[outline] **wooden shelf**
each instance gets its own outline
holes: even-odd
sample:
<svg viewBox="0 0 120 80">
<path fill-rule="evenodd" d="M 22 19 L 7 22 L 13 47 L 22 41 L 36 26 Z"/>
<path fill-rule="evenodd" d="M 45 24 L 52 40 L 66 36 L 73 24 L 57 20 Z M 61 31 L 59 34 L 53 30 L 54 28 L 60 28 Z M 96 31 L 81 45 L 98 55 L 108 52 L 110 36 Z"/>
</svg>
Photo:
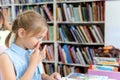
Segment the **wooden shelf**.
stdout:
<svg viewBox="0 0 120 80">
<path fill-rule="evenodd" d="M 55 2 L 41 2 L 39 3 L 31 3 L 19 4 L 14 4 L 14 6 L 18 6 L 29 5 L 36 5 L 49 4 L 53 4 Z"/>
<path fill-rule="evenodd" d="M 100 0 L 77 0 L 69 1 L 63 0 L 65 1 L 56 1 L 56 3 L 76 3 L 87 2 L 91 2 L 98 1 L 102 1 Z"/>
<path fill-rule="evenodd" d="M 66 63 L 58 62 L 58 64 L 61 64 L 71 66 L 76 66 L 85 67 L 89 67 L 89 65 L 85 65 L 79 64 L 70 63 L 72 64 Z"/>
<path fill-rule="evenodd" d="M 46 60 L 41 62 L 45 63 L 55 63 L 55 61 L 48 61 L 47 62 Z"/>
<path fill-rule="evenodd" d="M 104 46 L 104 43 L 83 43 L 73 42 L 69 42 L 57 41 L 57 43 L 61 44 L 65 44 L 78 45 L 87 45 L 100 46 Z"/>
<path fill-rule="evenodd" d="M 89 21 L 77 22 L 71 22 L 67 21 L 59 22 L 59 21 L 56 23 L 61 24 L 104 24 L 106 22 L 102 21 Z"/>
<path fill-rule="evenodd" d="M 4 5 L 0 5 L 0 7 L 6 8 L 7 7 L 11 7 L 13 5 L 11 4 L 8 4 Z"/>
</svg>

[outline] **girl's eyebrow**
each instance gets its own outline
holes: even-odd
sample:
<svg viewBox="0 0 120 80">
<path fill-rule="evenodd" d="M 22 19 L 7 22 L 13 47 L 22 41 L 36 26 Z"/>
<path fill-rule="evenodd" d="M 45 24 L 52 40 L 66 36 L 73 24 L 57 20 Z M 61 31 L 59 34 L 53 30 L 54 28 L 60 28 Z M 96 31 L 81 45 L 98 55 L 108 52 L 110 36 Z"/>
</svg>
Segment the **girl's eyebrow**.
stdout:
<svg viewBox="0 0 120 80">
<path fill-rule="evenodd" d="M 36 36 L 39 38 L 43 38 L 45 36 Z"/>
</svg>

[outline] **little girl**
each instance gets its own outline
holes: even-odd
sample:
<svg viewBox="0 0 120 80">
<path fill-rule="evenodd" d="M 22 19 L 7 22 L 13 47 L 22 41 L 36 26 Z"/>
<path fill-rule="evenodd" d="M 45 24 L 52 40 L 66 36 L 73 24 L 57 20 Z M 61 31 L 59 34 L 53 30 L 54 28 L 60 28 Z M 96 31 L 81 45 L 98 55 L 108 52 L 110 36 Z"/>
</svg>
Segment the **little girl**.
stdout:
<svg viewBox="0 0 120 80">
<path fill-rule="evenodd" d="M 46 21 L 42 16 L 37 13 L 33 11 L 29 10 L 30 11 L 26 11 L 18 15 L 13 24 L 12 28 L 12 32 L 10 32 L 6 40 L 6 45 L 10 47 L 5 51 L 5 52 L 0 55 L 0 67 L 2 75 L 3 80 L 57 80 L 55 79 L 60 80 L 61 78 L 60 74 L 56 72 L 49 76 L 43 72 L 42 71 L 41 67 L 43 66 L 40 64 L 45 57 L 46 47 L 45 45 L 42 50 L 39 49 L 43 38 L 44 38 L 47 32 L 47 26 L 48 26 Z M 9 43 L 10 42 L 12 43 Z"/>
<path fill-rule="evenodd" d="M 8 22 L 8 14 L 6 9 L 1 9 L 0 12 L 0 53 L 2 53 L 7 47 L 5 45 L 5 39 L 11 30 L 11 27 Z M 2 29 L 5 28 L 5 30 Z"/>
</svg>

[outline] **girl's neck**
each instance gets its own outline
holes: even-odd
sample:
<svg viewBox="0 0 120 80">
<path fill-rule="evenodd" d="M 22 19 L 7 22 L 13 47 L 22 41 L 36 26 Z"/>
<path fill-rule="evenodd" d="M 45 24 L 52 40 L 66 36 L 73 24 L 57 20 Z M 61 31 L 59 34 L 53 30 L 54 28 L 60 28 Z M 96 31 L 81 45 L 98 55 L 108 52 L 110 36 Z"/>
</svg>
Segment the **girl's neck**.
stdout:
<svg viewBox="0 0 120 80">
<path fill-rule="evenodd" d="M 25 48 L 25 47 L 22 43 L 22 42 L 16 40 L 15 43 L 15 44 L 24 49 L 27 50 L 27 48 Z"/>
</svg>

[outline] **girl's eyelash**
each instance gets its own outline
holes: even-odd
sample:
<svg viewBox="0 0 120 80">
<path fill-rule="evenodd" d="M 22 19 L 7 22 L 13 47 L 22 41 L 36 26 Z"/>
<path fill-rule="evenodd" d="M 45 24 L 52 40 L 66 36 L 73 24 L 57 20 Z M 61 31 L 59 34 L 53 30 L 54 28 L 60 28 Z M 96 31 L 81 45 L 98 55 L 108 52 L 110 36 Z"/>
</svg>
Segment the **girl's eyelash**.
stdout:
<svg viewBox="0 0 120 80">
<path fill-rule="evenodd" d="M 36 38 L 38 39 L 42 39 L 44 37 L 41 36 L 39 37 Z"/>
<path fill-rule="evenodd" d="M 37 36 L 37 38 L 42 38 L 42 36 Z"/>
</svg>

